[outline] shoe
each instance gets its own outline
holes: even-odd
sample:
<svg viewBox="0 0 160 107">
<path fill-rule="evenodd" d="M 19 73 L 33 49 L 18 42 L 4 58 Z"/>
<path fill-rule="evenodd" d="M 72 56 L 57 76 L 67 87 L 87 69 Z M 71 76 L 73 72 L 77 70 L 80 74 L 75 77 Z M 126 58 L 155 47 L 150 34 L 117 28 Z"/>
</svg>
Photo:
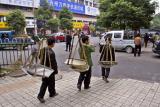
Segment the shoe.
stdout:
<svg viewBox="0 0 160 107">
<path fill-rule="evenodd" d="M 102 76 L 103 81 L 105 78 L 105 76 Z"/>
<path fill-rule="evenodd" d="M 81 85 L 79 84 L 77 84 L 77 87 L 80 92 L 81 90 Z"/>
<path fill-rule="evenodd" d="M 106 77 L 104 81 L 107 83 L 109 83 L 108 79 Z"/>
<path fill-rule="evenodd" d="M 88 87 L 84 87 L 84 89 L 90 89 L 91 87 L 89 85 Z"/>
<path fill-rule="evenodd" d="M 103 80 L 107 83 L 109 83 L 108 79 L 106 77 L 102 77 Z"/>
<path fill-rule="evenodd" d="M 49 95 L 49 97 L 54 97 L 60 94 L 56 93 L 52 95 Z"/>
<path fill-rule="evenodd" d="M 45 100 L 43 98 L 37 97 L 37 98 L 41 103 L 45 103 Z"/>
</svg>

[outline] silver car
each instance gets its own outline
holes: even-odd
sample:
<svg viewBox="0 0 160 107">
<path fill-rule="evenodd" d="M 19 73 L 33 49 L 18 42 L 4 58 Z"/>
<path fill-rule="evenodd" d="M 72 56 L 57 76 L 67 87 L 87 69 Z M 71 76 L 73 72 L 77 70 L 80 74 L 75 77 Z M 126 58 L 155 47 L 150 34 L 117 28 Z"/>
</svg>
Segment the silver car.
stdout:
<svg viewBox="0 0 160 107">
<path fill-rule="evenodd" d="M 104 33 L 104 34 L 100 40 L 100 45 L 104 45 L 105 44 L 105 40 L 107 37 L 111 37 L 112 39 L 112 45 L 114 46 L 115 50 L 119 50 L 126 51 L 128 53 L 132 53 L 134 48 L 135 48 L 134 40 L 133 37 L 134 39 L 134 34 L 133 32 L 129 32 L 122 30 L 118 31 L 111 31 Z"/>
</svg>

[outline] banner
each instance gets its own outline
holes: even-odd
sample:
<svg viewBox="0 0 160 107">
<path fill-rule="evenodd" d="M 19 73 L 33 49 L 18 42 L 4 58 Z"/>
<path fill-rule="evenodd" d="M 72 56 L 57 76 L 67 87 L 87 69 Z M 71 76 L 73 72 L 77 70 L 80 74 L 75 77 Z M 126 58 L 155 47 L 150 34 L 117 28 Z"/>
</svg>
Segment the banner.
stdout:
<svg viewBox="0 0 160 107">
<path fill-rule="evenodd" d="M 5 4 L 18 6 L 29 7 L 33 7 L 38 8 L 39 6 L 40 1 L 38 0 L 0 0 L 0 4 Z"/>
<path fill-rule="evenodd" d="M 53 6 L 54 10 L 60 11 L 63 7 L 67 7 L 71 12 L 81 14 L 85 14 L 85 6 L 81 4 L 76 3 L 63 0 L 48 0 L 49 3 Z"/>
</svg>

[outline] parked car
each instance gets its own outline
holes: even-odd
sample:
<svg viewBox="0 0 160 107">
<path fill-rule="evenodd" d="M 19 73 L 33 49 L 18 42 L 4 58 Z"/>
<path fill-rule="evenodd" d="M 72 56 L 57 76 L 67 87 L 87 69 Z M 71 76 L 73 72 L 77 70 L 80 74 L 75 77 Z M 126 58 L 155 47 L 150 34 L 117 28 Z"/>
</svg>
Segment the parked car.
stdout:
<svg viewBox="0 0 160 107">
<path fill-rule="evenodd" d="M 105 41 L 106 37 L 111 37 L 112 39 L 112 43 L 116 51 L 117 50 L 126 51 L 128 53 L 132 53 L 135 47 L 134 41 L 133 37 L 134 39 L 134 32 L 130 31 L 127 31 L 122 30 L 118 31 L 112 31 L 106 32 L 101 35 L 103 35 L 101 39 L 100 38 L 100 43 L 98 44 L 103 45 L 105 44 Z"/>
<path fill-rule="evenodd" d="M 152 51 L 156 54 L 160 55 L 160 41 L 156 41 L 155 43 L 155 47 L 153 49 L 152 47 Z"/>
<path fill-rule="evenodd" d="M 55 33 L 47 35 L 47 37 L 52 38 L 53 38 L 57 41 L 55 42 L 64 42 L 65 40 L 65 35 L 67 34 L 59 32 L 57 33 Z"/>
</svg>

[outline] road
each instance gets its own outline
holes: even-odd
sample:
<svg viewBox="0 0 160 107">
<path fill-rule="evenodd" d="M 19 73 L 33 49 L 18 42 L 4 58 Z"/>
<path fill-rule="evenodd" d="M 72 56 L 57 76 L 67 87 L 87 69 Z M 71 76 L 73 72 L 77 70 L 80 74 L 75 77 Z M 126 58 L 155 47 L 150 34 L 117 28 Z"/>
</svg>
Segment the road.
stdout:
<svg viewBox="0 0 160 107">
<path fill-rule="evenodd" d="M 115 66 L 111 68 L 110 78 L 128 78 L 140 80 L 154 82 L 160 82 L 160 56 L 155 55 L 151 50 L 151 45 L 150 43 L 150 48 L 143 48 L 142 51 L 142 55 L 139 57 L 134 57 L 133 54 L 128 54 L 124 52 L 116 52 L 116 60 L 118 61 L 118 65 Z M 57 43 L 54 49 L 56 53 L 58 65 L 60 70 L 69 72 L 71 69 L 63 63 L 68 57 L 69 53 L 69 52 L 64 51 L 65 49 L 65 43 Z M 91 38 L 91 43 L 95 45 L 96 46 L 96 50 L 92 55 L 92 57 L 94 65 L 92 69 L 92 72 L 93 76 L 97 76 L 100 77 L 101 75 L 101 68 L 98 64 L 99 56 L 100 56 L 99 51 L 99 44 L 98 46 L 99 39 L 95 37 L 93 38 Z"/>
<path fill-rule="evenodd" d="M 134 57 L 133 54 L 128 54 L 124 52 L 116 52 L 116 60 L 118 61 L 118 65 L 115 66 L 111 68 L 110 77 L 111 78 L 128 78 L 140 80 L 154 82 L 160 82 L 160 56 L 155 55 L 151 50 L 151 45 L 150 48 L 142 49 L 142 53 L 141 57 Z M 68 72 L 72 72 L 73 71 L 69 66 L 64 64 L 65 60 L 68 58 L 69 54 L 69 52 L 66 52 L 65 49 L 65 43 L 63 42 L 59 43 L 56 43 L 54 48 L 54 52 L 55 50 L 58 66 L 60 71 Z M 94 65 L 92 68 L 92 72 L 93 76 L 97 76 L 100 77 L 101 75 L 101 68 L 98 64 L 99 56 L 100 56 L 99 51 L 99 44 L 98 46 L 99 39 L 95 37 L 92 37 L 90 41 L 91 41 L 92 45 L 93 43 L 96 47 L 96 51 L 92 54 L 92 57 Z M 76 49 L 76 54 L 74 58 L 78 58 L 78 54 Z M 77 38 L 75 40 L 74 47 L 75 49 Z M 0 56 L 2 53 L 0 50 L 0 52 Z M 26 50 L 26 54 L 28 54 L 27 52 Z M 0 58 L 1 62 L 2 60 L 2 58 L 1 60 Z M 1 58 L 1 56 L 0 57 Z"/>
</svg>

